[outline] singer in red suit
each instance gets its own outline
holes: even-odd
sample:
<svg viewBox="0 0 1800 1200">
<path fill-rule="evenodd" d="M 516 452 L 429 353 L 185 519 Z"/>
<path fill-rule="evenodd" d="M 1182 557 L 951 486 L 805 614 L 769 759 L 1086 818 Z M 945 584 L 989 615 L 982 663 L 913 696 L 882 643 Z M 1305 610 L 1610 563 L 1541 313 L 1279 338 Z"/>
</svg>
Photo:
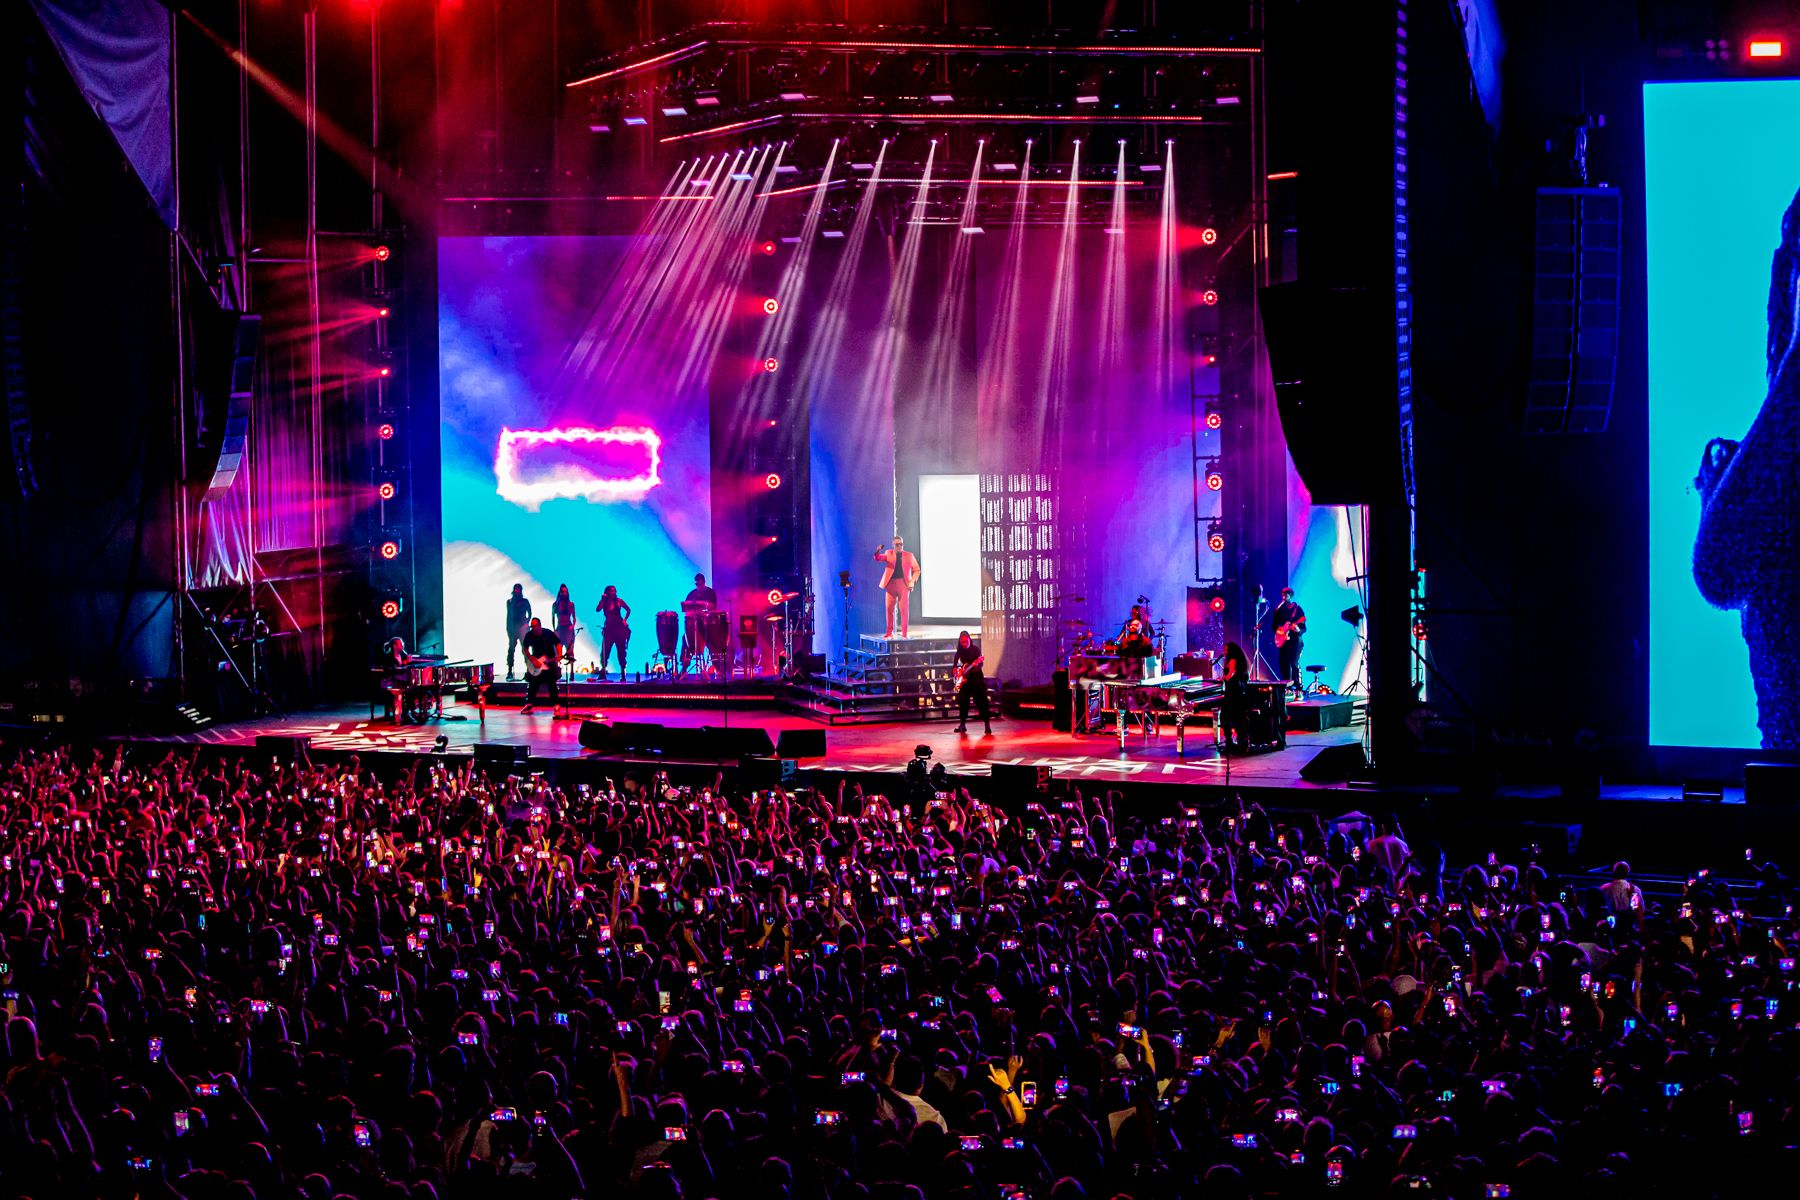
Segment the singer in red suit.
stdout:
<svg viewBox="0 0 1800 1200">
<path fill-rule="evenodd" d="M 893 538 L 891 550 L 878 547 L 873 558 L 885 565 L 880 587 L 886 595 L 886 624 L 885 637 L 892 638 L 894 634 L 895 618 L 898 612 L 901 638 L 907 638 L 909 629 L 909 597 L 921 574 L 919 563 L 915 555 L 905 550 L 903 538 L 897 536 Z"/>
</svg>

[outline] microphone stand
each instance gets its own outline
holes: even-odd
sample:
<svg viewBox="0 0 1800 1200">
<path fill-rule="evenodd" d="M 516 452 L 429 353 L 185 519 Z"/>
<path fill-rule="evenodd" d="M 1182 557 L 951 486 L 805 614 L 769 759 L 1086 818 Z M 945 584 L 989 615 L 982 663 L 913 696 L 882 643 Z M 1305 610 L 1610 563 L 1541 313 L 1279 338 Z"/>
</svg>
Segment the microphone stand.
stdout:
<svg viewBox="0 0 1800 1200">
<path fill-rule="evenodd" d="M 1262 652 L 1262 640 L 1264 633 L 1264 623 L 1270 609 L 1265 597 L 1259 589 L 1256 605 L 1256 615 L 1254 629 L 1256 635 L 1255 642 L 1255 656 L 1257 669 L 1260 673 L 1258 677 L 1264 682 L 1274 679 L 1274 672 L 1269 666 Z"/>
</svg>

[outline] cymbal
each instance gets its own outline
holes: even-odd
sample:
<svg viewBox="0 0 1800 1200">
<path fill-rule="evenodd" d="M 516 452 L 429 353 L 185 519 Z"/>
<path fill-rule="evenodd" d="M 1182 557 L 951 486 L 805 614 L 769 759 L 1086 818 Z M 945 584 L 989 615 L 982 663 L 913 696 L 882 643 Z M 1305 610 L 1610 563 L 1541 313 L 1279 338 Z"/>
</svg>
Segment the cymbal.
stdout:
<svg viewBox="0 0 1800 1200">
<path fill-rule="evenodd" d="M 1159 626 L 1167 626 L 1173 623 L 1172 620 L 1166 618 L 1153 622 L 1153 624 Z"/>
<path fill-rule="evenodd" d="M 1064 625 L 1073 626 L 1086 627 L 1090 625 L 1088 621 L 1078 618 L 1068 618 L 1064 620 Z"/>
</svg>

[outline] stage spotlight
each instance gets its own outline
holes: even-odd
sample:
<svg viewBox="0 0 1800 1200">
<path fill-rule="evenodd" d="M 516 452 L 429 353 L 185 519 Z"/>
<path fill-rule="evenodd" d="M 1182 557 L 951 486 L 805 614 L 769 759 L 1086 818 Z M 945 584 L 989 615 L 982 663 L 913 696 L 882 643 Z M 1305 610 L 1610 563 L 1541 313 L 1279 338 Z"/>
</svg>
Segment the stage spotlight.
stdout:
<svg viewBox="0 0 1800 1200">
<path fill-rule="evenodd" d="M 374 247 L 373 254 L 376 261 L 385 262 L 391 258 L 391 249 L 385 245 L 378 245 Z"/>
<path fill-rule="evenodd" d="M 1222 490 L 1223 484 L 1223 475 L 1217 468 L 1209 468 L 1204 479 L 1208 490 L 1216 492 Z"/>
<path fill-rule="evenodd" d="M 1200 295 L 1200 301 L 1203 305 L 1210 306 L 1214 306 L 1218 304 L 1219 300 L 1219 295 L 1216 290 L 1209 288 L 1202 291 Z"/>
<path fill-rule="evenodd" d="M 763 300 L 762 305 L 762 309 L 766 315 L 774 315 L 779 311 L 780 305 L 779 300 L 774 297 L 768 297 Z"/>
<path fill-rule="evenodd" d="M 779 368 L 780 364 L 778 358 L 771 356 L 762 360 L 761 366 L 763 371 L 767 373 L 775 373 Z"/>
<path fill-rule="evenodd" d="M 384 379 L 392 377 L 392 368 L 384 365 L 377 369 L 377 376 Z"/>
<path fill-rule="evenodd" d="M 380 543 L 376 549 L 382 559 L 391 561 L 398 558 L 402 549 L 401 541 L 396 537 L 390 537 Z"/>
<path fill-rule="evenodd" d="M 395 426 L 391 423 L 385 422 L 378 425 L 376 432 L 378 438 L 383 441 L 392 440 L 396 433 Z"/>
<path fill-rule="evenodd" d="M 775 472 L 769 472 L 764 479 L 764 483 L 767 489 L 772 491 L 779 489 L 782 483 L 782 478 L 780 474 Z"/>
<path fill-rule="evenodd" d="M 404 609 L 403 599 L 398 596 L 388 596 L 381 599 L 378 606 L 378 613 L 383 619 L 390 620 L 398 619 Z"/>
<path fill-rule="evenodd" d="M 1208 549 L 1215 553 L 1222 553 L 1225 547 L 1225 537 L 1220 527 L 1215 523 L 1209 527 L 1207 542 Z"/>
<path fill-rule="evenodd" d="M 390 480 L 385 480 L 377 485 L 377 496 L 383 501 L 390 501 L 396 498 L 397 488 L 394 482 Z"/>
<path fill-rule="evenodd" d="M 1203 227 L 1200 233 L 1201 244 L 1209 246 L 1216 244 L 1218 238 L 1218 234 L 1217 230 L 1211 227 Z"/>
<path fill-rule="evenodd" d="M 778 606 L 783 602 L 785 595 L 780 588 L 771 588 L 766 594 L 765 598 L 769 606 L 773 607 Z"/>
<path fill-rule="evenodd" d="M 777 243 L 772 240 L 766 240 L 761 243 L 759 248 L 762 254 L 769 256 L 774 255 L 777 251 Z"/>
<path fill-rule="evenodd" d="M 1221 594 L 1214 594 L 1208 602 L 1209 607 L 1213 613 L 1222 613 L 1226 607 L 1226 602 L 1225 597 Z"/>
<path fill-rule="evenodd" d="M 1215 410 L 1207 412 L 1205 416 L 1205 425 L 1207 429 L 1216 431 L 1222 429 L 1223 422 L 1222 413 Z"/>
<path fill-rule="evenodd" d="M 1412 629 L 1412 633 L 1416 640 L 1423 641 L 1427 641 L 1429 632 L 1428 625 L 1424 618 L 1417 618 L 1413 624 Z"/>
<path fill-rule="evenodd" d="M 1749 42 L 1749 57 L 1753 59 L 1778 59 L 1782 57 L 1784 52 L 1784 46 L 1782 41 L 1777 39 L 1757 39 Z"/>
<path fill-rule="evenodd" d="M 1358 606 L 1353 605 L 1340 612 L 1340 619 L 1353 627 L 1359 626 L 1363 622 L 1364 613 Z"/>
</svg>

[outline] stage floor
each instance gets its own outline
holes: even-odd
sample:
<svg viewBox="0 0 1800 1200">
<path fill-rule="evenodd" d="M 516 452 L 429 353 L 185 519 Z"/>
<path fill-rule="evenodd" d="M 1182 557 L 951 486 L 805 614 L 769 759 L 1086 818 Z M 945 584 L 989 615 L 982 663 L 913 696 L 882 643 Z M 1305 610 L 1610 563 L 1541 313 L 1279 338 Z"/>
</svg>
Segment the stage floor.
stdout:
<svg viewBox="0 0 1800 1200">
<path fill-rule="evenodd" d="M 421 725 L 395 726 L 382 719 L 369 720 L 366 708 L 340 708 L 224 724 L 193 733 L 146 740 L 235 747 L 252 745 L 260 735 L 306 736 L 315 748 L 363 753 L 380 751 L 429 752 L 442 734 L 448 753 L 467 753 L 477 742 L 524 743 L 539 758 L 602 758 L 579 744 L 581 718 L 618 719 L 683 727 L 714 726 L 761 727 L 774 738 L 785 729 L 819 729 L 828 740 L 825 759 L 803 759 L 800 766 L 848 772 L 900 773 L 921 743 L 954 775 L 986 776 L 993 764 L 1051 767 L 1060 778 L 1243 786 L 1247 788 L 1325 788 L 1299 779 L 1299 770 L 1324 747 L 1360 741 L 1361 725 L 1318 732 L 1290 732 L 1285 750 L 1224 758 L 1214 752 L 1210 726 L 1189 728 L 1186 757 L 1177 757 L 1172 727 L 1152 739 L 1133 733 L 1121 755 L 1115 735 L 1077 736 L 1053 730 L 1046 721 L 998 720 L 992 736 L 958 735 L 947 722 L 829 727 L 817 719 L 750 704 L 703 708 L 633 704 L 613 711 L 577 700 L 573 720 L 556 720 L 545 707 L 523 715 L 514 707 L 489 707 L 484 726 L 472 705 L 446 705 L 446 719 Z"/>
</svg>

